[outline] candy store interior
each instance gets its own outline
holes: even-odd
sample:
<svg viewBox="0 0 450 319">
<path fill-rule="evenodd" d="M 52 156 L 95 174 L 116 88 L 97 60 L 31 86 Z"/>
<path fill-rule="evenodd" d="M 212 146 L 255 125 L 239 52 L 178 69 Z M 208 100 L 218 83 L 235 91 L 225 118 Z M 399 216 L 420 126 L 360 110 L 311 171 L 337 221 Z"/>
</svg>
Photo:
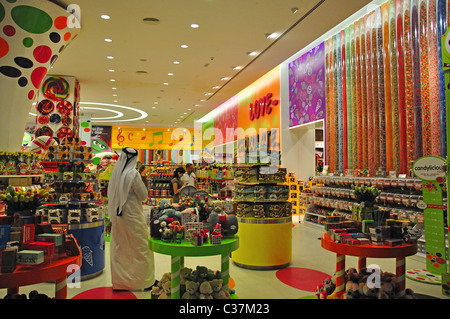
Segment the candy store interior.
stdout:
<svg viewBox="0 0 450 319">
<path fill-rule="evenodd" d="M 233 5 L 207 0 L 188 5 L 184 0 L 140 2 L 94 1 L 0 0 L 0 247 L 0 299 L 450 299 L 447 202 L 450 94 L 450 6 L 447 0 L 355 0 L 337 1 L 298 0 L 253 2 L 233 1 Z M 137 188 L 144 189 L 145 196 L 139 199 Z M 148 263 L 133 262 L 148 255 Z M 249 20 L 249 11 L 260 18 Z M 152 284 L 141 288 L 136 282 Z"/>
</svg>

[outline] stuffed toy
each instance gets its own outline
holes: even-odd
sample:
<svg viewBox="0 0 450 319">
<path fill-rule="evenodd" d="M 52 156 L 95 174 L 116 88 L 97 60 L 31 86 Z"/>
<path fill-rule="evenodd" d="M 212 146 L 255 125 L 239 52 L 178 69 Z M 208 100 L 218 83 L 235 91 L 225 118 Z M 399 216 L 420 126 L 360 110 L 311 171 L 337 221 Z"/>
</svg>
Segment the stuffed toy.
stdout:
<svg viewBox="0 0 450 319">
<path fill-rule="evenodd" d="M 157 239 L 161 239 L 161 232 L 159 231 L 161 227 L 160 224 L 159 218 L 156 218 L 156 217 L 152 219 L 150 223 L 150 233 L 151 237 Z"/>
<path fill-rule="evenodd" d="M 199 289 L 200 295 L 200 299 L 213 299 L 212 292 L 213 294 L 213 290 L 209 281 L 205 281 L 201 283 Z"/>
<path fill-rule="evenodd" d="M 161 294 L 163 293 L 164 289 L 163 290 L 163 285 L 168 282 L 170 285 L 171 279 L 171 272 L 163 274 L 163 275 L 161 279 L 157 284 L 157 285 L 152 287 L 151 294 L 151 299 L 158 299 Z"/>
<path fill-rule="evenodd" d="M 191 268 L 183 267 L 180 271 L 180 283 L 181 285 L 185 285 L 186 281 L 191 280 L 192 270 Z"/>
<path fill-rule="evenodd" d="M 223 287 L 223 280 L 221 279 L 213 279 L 210 283 L 211 287 L 213 291 L 212 295 L 214 299 L 231 299 L 231 296 L 225 287 Z"/>
<path fill-rule="evenodd" d="M 218 200 L 212 202 L 212 212 L 219 214 L 219 215 L 223 213 L 224 209 L 224 201 Z"/>
<path fill-rule="evenodd" d="M 361 295 L 359 291 L 359 285 L 357 281 L 347 281 L 346 284 L 346 291 L 343 297 L 345 298 L 343 299 L 360 299 L 361 297 Z"/>
<path fill-rule="evenodd" d="M 216 224 L 220 224 L 222 229 L 222 235 L 225 237 L 231 237 L 235 235 L 237 233 L 238 229 L 238 224 L 237 217 L 233 214 L 222 216 L 214 212 L 209 215 L 207 222 L 209 223 L 209 230 L 211 234 L 213 230 L 213 229 Z"/>
<path fill-rule="evenodd" d="M 162 284 L 162 290 L 163 290 L 161 294 L 159 295 L 158 299 L 171 299 L 171 282 L 169 281 L 167 281 Z"/>
<path fill-rule="evenodd" d="M 395 299 L 396 295 L 396 288 L 395 284 L 391 278 L 390 278 L 386 281 L 384 281 L 382 282 L 378 292 L 378 299 Z"/>
<path fill-rule="evenodd" d="M 44 294 L 38 293 L 38 291 L 34 290 L 29 293 L 29 299 L 51 299 L 51 298 Z"/>
<path fill-rule="evenodd" d="M 186 281 L 185 283 L 186 291 L 182 296 L 181 300 L 182 299 L 198 299 L 200 298 L 200 294 L 198 291 L 200 284 L 197 282 L 190 281 Z"/>
<path fill-rule="evenodd" d="M 165 221 L 170 218 L 173 218 L 174 220 L 181 221 L 181 212 L 176 210 L 172 208 L 167 208 L 169 209 L 166 209 L 159 214 L 160 215 L 159 220 L 160 222 Z"/>
<path fill-rule="evenodd" d="M 192 272 L 191 280 L 200 283 L 202 283 L 208 280 L 208 273 L 209 273 L 207 268 L 203 266 L 197 266 L 195 270 Z"/>
<path fill-rule="evenodd" d="M 170 200 L 168 199 L 162 199 L 158 202 L 158 206 L 160 210 L 160 212 L 164 210 L 172 207 L 172 204 Z"/>
</svg>

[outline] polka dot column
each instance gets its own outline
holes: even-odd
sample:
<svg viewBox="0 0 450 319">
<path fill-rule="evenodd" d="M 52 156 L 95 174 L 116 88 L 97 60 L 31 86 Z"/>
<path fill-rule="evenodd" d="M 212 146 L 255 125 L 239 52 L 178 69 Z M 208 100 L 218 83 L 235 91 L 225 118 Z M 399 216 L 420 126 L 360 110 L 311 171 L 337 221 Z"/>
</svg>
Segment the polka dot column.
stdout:
<svg viewBox="0 0 450 319">
<path fill-rule="evenodd" d="M 8 0 L 0 2 L 0 115 L 0 150 L 15 151 L 20 150 L 24 130 L 29 114 L 30 109 L 44 78 L 59 56 L 67 46 L 79 33 L 80 29 L 68 22 L 75 18 L 64 8 L 49 1 L 33 0 Z"/>
</svg>

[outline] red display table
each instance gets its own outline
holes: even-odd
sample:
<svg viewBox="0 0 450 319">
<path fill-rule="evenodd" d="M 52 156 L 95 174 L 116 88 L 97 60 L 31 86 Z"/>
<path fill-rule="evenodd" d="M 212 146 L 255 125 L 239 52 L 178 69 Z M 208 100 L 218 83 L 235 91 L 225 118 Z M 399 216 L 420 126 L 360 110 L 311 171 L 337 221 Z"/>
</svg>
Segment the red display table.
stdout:
<svg viewBox="0 0 450 319">
<path fill-rule="evenodd" d="M 71 265 L 81 266 L 81 253 L 79 256 L 69 257 L 64 257 L 39 265 L 25 265 L 19 264 L 13 273 L 5 273 L 0 274 L 0 288 L 8 288 L 8 293 L 15 294 L 13 293 L 18 293 L 20 286 L 25 286 L 42 282 L 55 281 L 55 299 L 65 299 L 67 295 L 67 276 L 73 273 L 67 268 Z"/>
<path fill-rule="evenodd" d="M 358 264 L 358 271 L 366 267 L 366 258 L 396 258 L 396 270 L 397 286 L 399 293 L 399 298 L 402 298 L 405 294 L 405 257 L 417 254 L 417 244 L 406 244 L 404 243 L 400 246 L 393 247 L 384 245 L 379 246 L 373 245 L 353 245 L 337 243 L 330 238 L 328 234 L 322 234 L 321 243 L 322 247 L 327 250 L 336 253 L 336 288 L 334 294 L 335 297 L 341 298 L 345 291 L 345 257 L 346 255 L 359 257 Z"/>
</svg>

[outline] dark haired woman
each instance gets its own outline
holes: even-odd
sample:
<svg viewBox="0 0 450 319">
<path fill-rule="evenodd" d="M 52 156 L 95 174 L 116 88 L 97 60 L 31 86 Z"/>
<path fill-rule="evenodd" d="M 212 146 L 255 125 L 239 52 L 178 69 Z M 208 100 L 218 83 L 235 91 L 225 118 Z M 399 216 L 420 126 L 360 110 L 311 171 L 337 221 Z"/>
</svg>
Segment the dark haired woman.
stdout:
<svg viewBox="0 0 450 319">
<path fill-rule="evenodd" d="M 184 175 L 186 171 L 183 167 L 180 167 L 175 170 L 173 177 L 172 181 L 171 179 L 173 190 L 173 203 L 178 203 L 180 198 L 179 199 L 179 195 L 181 191 L 184 186 L 188 186 L 181 179 L 183 175 Z"/>
</svg>

